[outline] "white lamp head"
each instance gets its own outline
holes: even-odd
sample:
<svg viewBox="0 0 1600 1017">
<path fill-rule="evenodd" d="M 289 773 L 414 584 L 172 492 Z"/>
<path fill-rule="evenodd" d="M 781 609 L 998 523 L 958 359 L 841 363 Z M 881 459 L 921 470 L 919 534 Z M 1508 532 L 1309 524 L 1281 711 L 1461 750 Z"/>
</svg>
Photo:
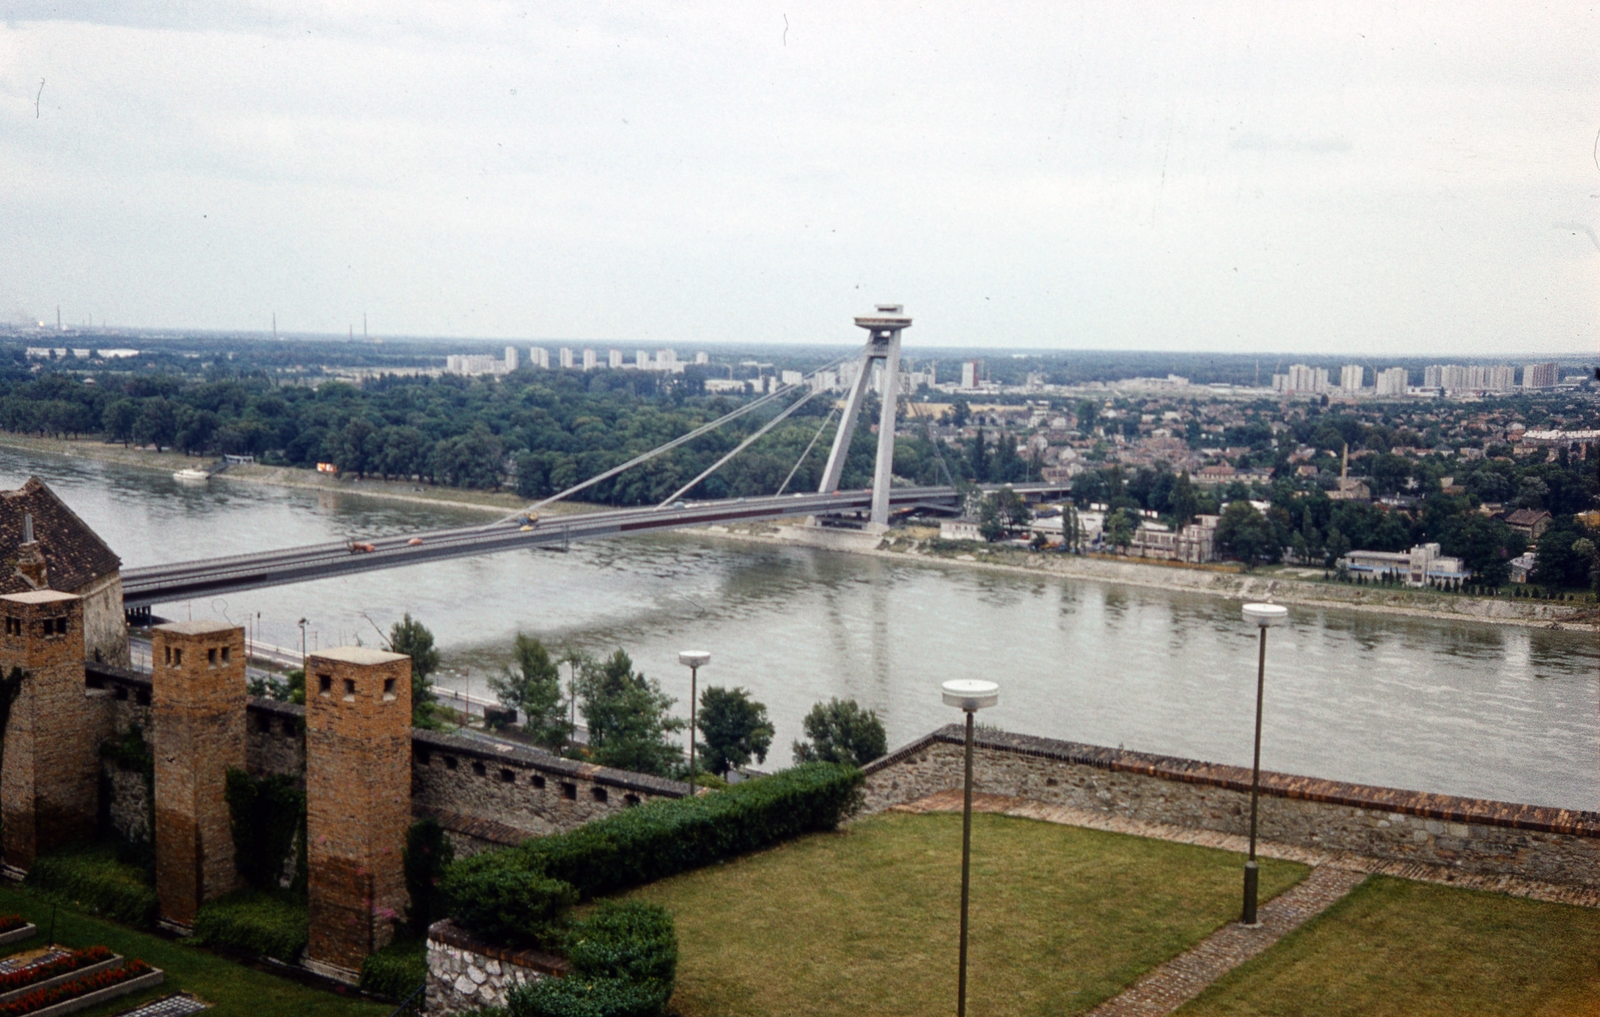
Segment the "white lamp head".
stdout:
<svg viewBox="0 0 1600 1017">
<path fill-rule="evenodd" d="M 679 660 L 681 664 L 695 668 L 707 665 L 712 655 L 707 651 L 680 651 Z"/>
<path fill-rule="evenodd" d="M 955 706 L 970 714 L 980 709 L 997 705 L 999 697 L 999 687 L 995 682 L 973 679 L 958 679 L 942 683 L 943 702 L 947 705 Z"/>
<path fill-rule="evenodd" d="M 1245 603 L 1242 609 L 1244 620 L 1253 622 L 1261 628 L 1273 627 L 1283 624 L 1287 619 L 1287 609 L 1280 605 L 1261 603 Z"/>
</svg>

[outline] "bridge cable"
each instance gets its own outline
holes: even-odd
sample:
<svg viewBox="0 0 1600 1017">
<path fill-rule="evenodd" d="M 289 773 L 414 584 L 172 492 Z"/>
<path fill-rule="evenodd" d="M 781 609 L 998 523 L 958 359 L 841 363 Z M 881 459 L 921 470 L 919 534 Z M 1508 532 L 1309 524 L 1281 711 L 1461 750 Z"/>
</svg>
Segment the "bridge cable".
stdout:
<svg viewBox="0 0 1600 1017">
<path fill-rule="evenodd" d="M 809 455 L 833 418 L 839 407 L 835 406 L 829 412 L 815 434 L 778 490 L 776 496 L 781 496 Z"/>
<path fill-rule="evenodd" d="M 760 438 L 818 394 L 818 390 L 812 390 L 781 412 L 695 478 L 668 497 L 655 508 L 663 508 L 675 501 Z"/>
<path fill-rule="evenodd" d="M 547 505 L 563 499 L 678 447 L 783 396 L 788 395 L 805 384 L 805 380 L 798 384 L 783 386 L 689 432 L 599 474 L 504 517 L 490 526 L 507 523 L 534 512 Z M 853 353 L 835 359 L 805 377 L 810 380 L 818 374 L 859 355 Z"/>
</svg>

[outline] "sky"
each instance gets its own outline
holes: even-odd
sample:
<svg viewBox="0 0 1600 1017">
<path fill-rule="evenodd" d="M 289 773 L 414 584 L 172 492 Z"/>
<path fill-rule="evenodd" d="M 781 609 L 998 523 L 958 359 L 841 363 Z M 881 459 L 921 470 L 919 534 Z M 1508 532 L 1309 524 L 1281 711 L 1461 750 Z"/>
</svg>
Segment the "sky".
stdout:
<svg viewBox="0 0 1600 1017">
<path fill-rule="evenodd" d="M 344 333 L 429 336 L 653 342 L 858 342 L 851 316 L 896 301 L 914 318 L 907 345 L 1488 356 L 1596 352 L 1600 327 L 1600 21 L 1595 3 L 1148 2 L 1144 3 L 692 3 L 123 2 L 0 2 L 0 322 L 63 318 L 68 324 L 267 331 Z"/>
</svg>

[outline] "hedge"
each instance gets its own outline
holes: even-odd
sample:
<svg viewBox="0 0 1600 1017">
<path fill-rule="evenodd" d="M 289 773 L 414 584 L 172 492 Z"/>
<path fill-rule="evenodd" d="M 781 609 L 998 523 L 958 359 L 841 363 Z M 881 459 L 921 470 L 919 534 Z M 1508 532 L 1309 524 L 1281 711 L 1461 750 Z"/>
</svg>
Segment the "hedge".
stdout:
<svg viewBox="0 0 1600 1017">
<path fill-rule="evenodd" d="M 308 913 L 305 901 L 289 893 L 244 889 L 207 903 L 199 909 L 194 922 L 195 942 L 200 945 L 229 948 L 275 958 L 288 963 L 294 963 L 308 942 Z"/>
<path fill-rule="evenodd" d="M 399 1000 L 405 999 L 427 979 L 426 941 L 422 939 L 409 938 L 395 941 L 364 959 L 360 975 L 359 988 L 363 991 Z"/>
<path fill-rule="evenodd" d="M 571 884 L 584 899 L 607 895 L 762 848 L 810 832 L 833 829 L 859 806 L 862 773 L 853 767 L 830 763 L 810 763 L 696 798 L 658 801 L 596 820 L 568 832 L 529 840 L 519 847 L 476 855 L 453 865 L 440 885 L 452 902 L 451 917 L 479 934 L 495 940 L 504 933 L 504 924 L 494 920 L 500 906 L 497 884 L 527 882 L 527 873 Z"/>
<path fill-rule="evenodd" d="M 573 923 L 566 937 L 565 951 L 573 967 L 566 977 L 538 979 L 512 991 L 507 998 L 510 1017 L 655 1017 L 661 1013 L 673 993 L 677 958 L 677 944 L 672 917 L 661 906 L 631 901 L 608 901 L 598 906 L 589 916 Z"/>
<path fill-rule="evenodd" d="M 91 912 L 131 925 L 146 927 L 154 924 L 158 910 L 158 898 L 141 867 L 120 862 L 112 845 L 97 844 L 70 848 L 36 858 L 30 867 L 25 882 L 50 897 Z"/>
</svg>

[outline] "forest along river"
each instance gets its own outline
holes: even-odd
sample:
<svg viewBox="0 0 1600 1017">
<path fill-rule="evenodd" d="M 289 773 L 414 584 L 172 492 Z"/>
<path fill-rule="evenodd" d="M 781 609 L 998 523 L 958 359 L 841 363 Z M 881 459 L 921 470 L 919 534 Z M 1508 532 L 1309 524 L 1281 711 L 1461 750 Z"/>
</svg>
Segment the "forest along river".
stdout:
<svg viewBox="0 0 1600 1017">
<path fill-rule="evenodd" d="M 701 683 L 745 686 L 767 707 L 778 732 L 767 766 L 786 765 L 804 713 L 819 699 L 848 696 L 879 712 L 894 747 L 960 716 L 940 703 L 938 683 L 954 677 L 990 677 L 1002 685 L 1001 704 L 980 719 L 1011 731 L 1249 766 L 1256 657 L 1254 629 L 1240 622 L 1238 604 L 1218 598 L 1108 583 L 1006 573 L 669 533 L 576 545 L 568 554 L 528 550 L 158 606 L 165 618 L 259 619 L 259 640 L 297 649 L 302 616 L 314 645 L 371 644 L 406 610 L 433 629 L 445 657 L 442 683 L 482 694 L 489 674 L 505 666 L 517 630 L 602 655 L 621 646 L 687 710 L 688 674 L 675 661 L 679 648 L 712 652 Z M 1290 607 L 1291 624 L 1269 635 L 1263 766 L 1297 774 L 1570 808 L 1600 809 L 1600 642 L 1594 634 Z M 13 488 L 37 473 L 104 537 L 128 567 L 472 522 L 490 517 L 480 512 L 215 479 L 197 488 L 155 471 L 0 449 L 0 487 Z"/>
</svg>

